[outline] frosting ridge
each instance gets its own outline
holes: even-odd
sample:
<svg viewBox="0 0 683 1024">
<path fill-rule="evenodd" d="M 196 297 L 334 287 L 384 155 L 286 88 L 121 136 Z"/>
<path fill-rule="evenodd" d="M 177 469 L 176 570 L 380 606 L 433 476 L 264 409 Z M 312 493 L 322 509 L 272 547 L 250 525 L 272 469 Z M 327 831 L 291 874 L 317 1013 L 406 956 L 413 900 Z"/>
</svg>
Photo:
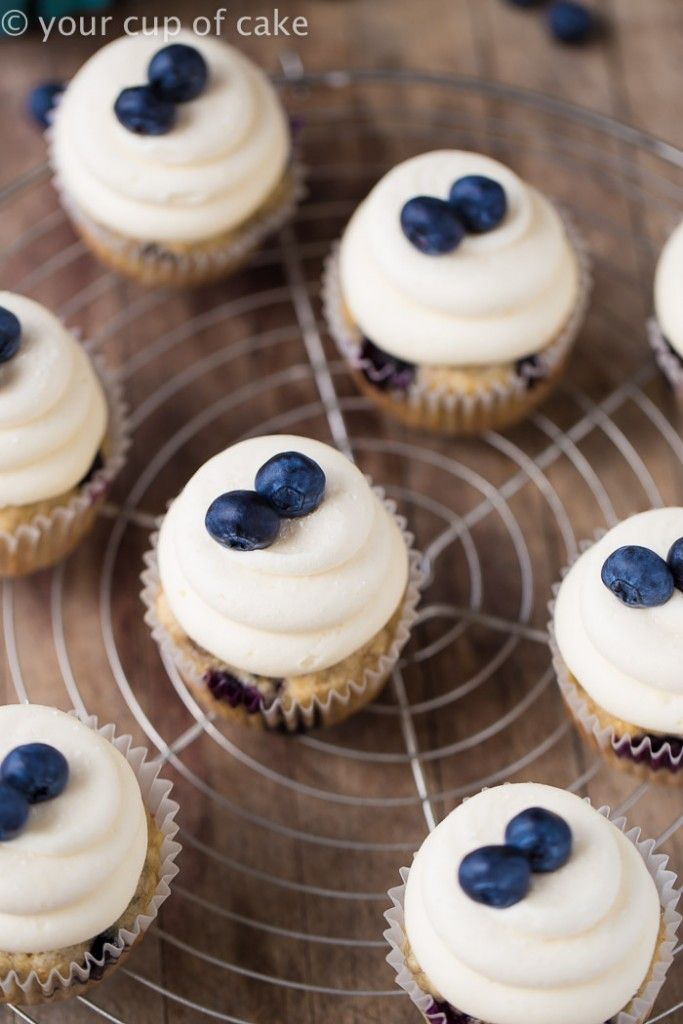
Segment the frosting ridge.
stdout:
<svg viewBox="0 0 683 1024">
<path fill-rule="evenodd" d="M 391 619 L 405 591 L 408 578 L 408 553 L 399 528 L 359 470 L 343 454 L 320 442 L 298 436 L 274 435 L 246 440 L 215 456 L 200 468 L 171 506 L 161 526 L 158 544 L 159 576 L 172 613 L 190 638 L 231 667 L 269 677 L 300 675 L 332 666 L 363 646 Z M 326 475 L 326 492 L 319 509 L 307 516 L 283 521 L 279 537 L 269 548 L 246 552 L 221 547 L 206 531 L 203 518 L 210 503 L 221 492 L 252 487 L 257 470 L 273 455 L 295 449 L 317 461 Z"/>
<path fill-rule="evenodd" d="M 671 234 L 660 255 L 656 270 L 654 290 L 655 296 L 655 310 L 658 322 L 665 337 L 678 355 L 683 356 L 683 290 L 680 285 L 683 274 L 683 220 Z"/>
</svg>

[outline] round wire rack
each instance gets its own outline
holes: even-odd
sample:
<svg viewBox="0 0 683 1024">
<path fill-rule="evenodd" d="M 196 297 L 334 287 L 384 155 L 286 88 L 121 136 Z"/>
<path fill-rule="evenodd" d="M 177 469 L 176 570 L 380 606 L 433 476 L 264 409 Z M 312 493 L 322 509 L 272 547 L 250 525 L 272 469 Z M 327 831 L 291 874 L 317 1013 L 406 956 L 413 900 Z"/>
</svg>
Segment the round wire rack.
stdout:
<svg viewBox="0 0 683 1024">
<path fill-rule="evenodd" d="M 173 898 L 131 964 L 90 995 L 65 1006 L 4 1011 L 22 1021 L 198 1022 L 207 1019 L 246 1024 L 275 1020 L 412 1021 L 415 1009 L 394 986 L 382 937 L 386 892 L 427 831 L 463 797 L 503 780 L 532 779 L 565 786 L 628 814 L 682 865 L 680 792 L 610 771 L 583 749 L 561 711 L 546 644 L 547 603 L 553 584 L 583 538 L 641 508 L 683 502 L 683 450 L 676 410 L 645 343 L 654 258 L 683 207 L 683 152 L 612 120 L 535 94 L 465 78 L 390 72 L 307 75 L 291 60 L 282 85 L 309 172 L 309 194 L 295 222 L 270 241 L 248 270 L 222 285 L 188 294 L 141 290 L 97 266 L 71 232 L 54 196 L 46 167 L 35 168 L 2 190 L 4 286 L 31 294 L 56 310 L 121 372 L 131 407 L 135 439 L 129 463 L 92 535 L 70 559 L 50 573 L 2 586 L 5 698 L 86 709 L 142 738 L 165 764 L 182 807 L 182 868 Z M 429 579 L 413 640 L 380 701 L 341 726 L 292 738 L 232 728 L 203 714 L 170 665 L 163 665 L 141 617 L 139 573 L 155 519 L 197 466 L 215 451 L 253 433 L 302 432 L 339 444 L 397 500 L 416 533 Z M 529 421 L 511 432 L 464 441 L 428 437 L 388 424 L 358 396 L 321 323 L 319 284 L 322 261 L 356 203 L 388 166 L 412 154 L 436 147 L 473 148 L 503 159 L 570 211 L 595 254 L 595 297 L 565 384 Z M 683 1020 L 683 973 L 675 963 L 651 1022 Z"/>
</svg>

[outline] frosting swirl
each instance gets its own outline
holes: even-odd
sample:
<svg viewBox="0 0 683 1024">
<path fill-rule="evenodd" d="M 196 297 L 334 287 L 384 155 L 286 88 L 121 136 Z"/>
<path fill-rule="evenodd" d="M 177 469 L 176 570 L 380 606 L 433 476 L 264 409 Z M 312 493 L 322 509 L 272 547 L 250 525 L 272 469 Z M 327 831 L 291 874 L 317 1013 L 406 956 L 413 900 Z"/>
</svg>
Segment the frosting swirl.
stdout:
<svg viewBox="0 0 683 1024">
<path fill-rule="evenodd" d="M 461 151 L 435 151 L 412 158 L 393 168 L 375 187 L 353 215 L 341 242 L 340 267 L 342 290 L 351 315 L 365 336 L 394 356 L 419 365 L 463 367 L 507 363 L 536 352 L 549 345 L 568 319 L 578 293 L 578 263 L 560 218 L 550 202 L 501 163 L 482 155 Z M 485 234 L 466 236 L 457 249 L 445 255 L 428 256 L 415 249 L 401 231 L 400 212 L 407 199 L 422 194 L 446 198 L 455 179 L 470 174 L 482 174 L 498 181 L 505 189 L 509 208 L 501 226 Z"/>
<path fill-rule="evenodd" d="M 619 547 L 632 544 L 648 547 L 665 559 L 672 543 L 683 535 L 683 507 L 653 510 L 633 516 L 612 529 L 577 560 L 564 578 L 556 599 L 554 622 L 557 643 L 565 663 L 581 685 L 597 704 L 616 717 L 646 730 L 683 736 L 683 680 L 680 667 L 683 660 L 683 593 L 677 589 L 666 603 L 650 608 L 631 608 L 621 602 L 601 583 L 600 572 L 605 559 Z"/>
<path fill-rule="evenodd" d="M 158 556 L 160 578 L 171 611 L 189 637 L 218 659 L 239 670 L 270 677 L 296 676 L 329 668 L 362 647 L 388 622 L 400 603 L 408 580 L 408 552 L 398 526 L 361 473 L 343 454 L 318 441 L 296 436 L 277 435 L 248 439 L 215 456 L 200 468 L 169 509 L 159 533 Z M 220 547 L 203 525 L 207 509 L 216 496 L 228 490 L 252 488 L 257 469 L 273 455 L 294 449 L 316 460 L 326 475 L 325 497 L 317 510 L 306 517 L 284 520 L 278 538 L 270 548 L 246 552 Z"/>
<path fill-rule="evenodd" d="M 210 69 L 207 88 L 199 98 L 177 107 L 177 124 L 166 136 L 138 136 L 120 125 L 114 113 L 114 103 L 122 89 L 145 82 L 148 64 L 164 43 L 156 36 L 123 37 L 102 48 L 79 71 L 66 90 L 56 110 L 52 133 L 53 163 L 59 179 L 69 195 L 95 221 L 124 236 L 145 241 L 190 243 L 205 241 L 241 225 L 260 207 L 282 178 L 290 153 L 289 129 L 280 101 L 265 75 L 250 60 L 222 41 L 183 30 L 173 41 L 189 44 L 201 53 Z"/>
<path fill-rule="evenodd" d="M 137 780 L 129 764 L 113 745 L 75 718 L 55 709 L 33 705 L 9 705 L 0 707 L 0 761 L 14 748 L 25 743 L 42 742 L 52 745 L 66 757 L 69 765 L 69 784 L 58 798 L 32 806 L 27 826 L 17 838 L 0 844 L 0 950 L 13 953 L 48 952 L 92 939 L 112 925 L 120 917 L 134 895 L 145 859 L 148 839 L 146 814 Z"/>
<path fill-rule="evenodd" d="M 680 285 L 683 274 L 683 220 L 672 233 L 661 252 L 656 271 L 654 288 L 655 294 L 655 311 L 661 330 L 672 347 L 679 355 L 683 357 L 683 290 Z"/>
<path fill-rule="evenodd" d="M 435 829 L 420 848 L 411 867 L 405 897 L 405 930 L 418 963 L 441 996 L 466 1015 L 500 1024 L 566 1024 L 569 1006 L 572 1024 L 602 1024 L 626 1006 L 646 978 L 654 952 L 660 923 L 660 907 L 657 889 L 636 848 L 610 821 L 574 794 L 542 784 L 508 784 L 487 790 L 464 802 Z M 457 883 L 458 866 L 466 854 L 480 846 L 502 843 L 506 825 L 514 815 L 536 805 L 561 815 L 573 830 L 573 854 L 566 865 L 554 873 L 534 875 L 530 891 L 522 901 L 504 910 L 491 908 L 470 900 Z"/>
<path fill-rule="evenodd" d="M 22 346 L 13 358 L 0 366 L 0 507 L 27 505 L 64 494 L 79 483 L 90 469 L 105 433 L 107 422 L 107 404 L 103 390 L 87 354 L 75 338 L 51 312 L 29 298 L 0 291 L 0 304 L 18 317 L 22 327 Z"/>
</svg>

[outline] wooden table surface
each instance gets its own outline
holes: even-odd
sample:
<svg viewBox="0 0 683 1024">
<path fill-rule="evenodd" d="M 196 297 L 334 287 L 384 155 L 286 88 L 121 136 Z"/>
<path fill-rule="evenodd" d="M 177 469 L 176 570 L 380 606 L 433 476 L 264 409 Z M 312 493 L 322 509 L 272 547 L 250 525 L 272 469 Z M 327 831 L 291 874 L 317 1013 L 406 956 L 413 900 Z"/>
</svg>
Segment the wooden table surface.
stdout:
<svg viewBox="0 0 683 1024">
<path fill-rule="evenodd" d="M 453 83 L 392 77 L 372 83 L 336 81 L 286 89 L 286 102 L 304 122 L 303 147 L 311 172 L 310 195 L 295 226 L 270 242 L 253 267 L 230 282 L 189 295 L 144 292 L 95 266 L 62 218 L 42 165 L 43 141 L 21 115 L 25 93 L 36 80 L 69 76 L 101 40 L 25 38 L 1 43 L 2 189 L 27 174 L 23 187 L 0 191 L 3 287 L 23 289 L 56 309 L 121 370 L 134 418 L 134 444 L 128 466 L 91 538 L 59 571 L 3 588 L 4 653 L 0 661 L 0 695 L 87 709 L 134 735 L 166 760 L 182 809 L 183 868 L 174 898 L 128 968 L 90 994 L 90 1001 L 28 1011 L 17 1019 L 79 1024 L 103 1019 L 141 1024 L 188 1024 L 211 1019 L 254 1022 L 415 1022 L 415 1010 L 394 988 L 381 936 L 387 890 L 431 824 L 486 781 L 534 779 L 564 785 L 625 811 L 683 868 L 680 789 L 640 785 L 637 779 L 606 769 L 579 742 L 565 721 L 552 678 L 544 635 L 551 587 L 579 542 L 610 521 L 659 502 L 683 504 L 683 451 L 678 410 L 654 368 L 645 340 L 654 259 L 680 212 L 683 190 L 680 152 L 655 145 L 652 136 L 680 147 L 681 0 L 607 0 L 596 4 L 608 23 L 604 37 L 584 49 L 562 48 L 548 41 L 540 15 L 491 0 L 280 0 L 280 12 L 309 19 L 309 36 L 303 40 L 241 39 L 244 50 L 273 72 L 283 52 L 297 52 L 307 73 L 340 69 L 419 69 L 456 77 Z M 209 722 L 165 671 L 142 620 L 138 576 L 155 518 L 201 460 L 246 433 L 279 428 L 330 439 L 330 424 L 317 389 L 327 364 L 358 462 L 398 500 L 433 568 L 424 613 L 404 666 L 376 707 L 329 732 L 293 739 L 245 733 Z M 321 325 L 317 283 L 322 259 L 354 204 L 386 166 L 413 151 L 456 143 L 498 154 L 571 210 L 594 254 L 596 296 L 566 384 L 532 421 L 506 435 L 465 442 L 426 438 L 386 423 L 357 398 Z M 675 963 L 652 1020 L 683 1021 L 683 969 Z M 214 4 L 132 4 L 137 12 L 212 14 Z M 227 4 L 231 18 L 273 11 L 259 1 Z M 562 104 L 495 87 L 477 88 L 472 78 L 533 91 Z M 576 114 L 563 103 L 575 104 L 638 129 Z M 329 363 L 310 366 L 320 339 Z"/>
</svg>

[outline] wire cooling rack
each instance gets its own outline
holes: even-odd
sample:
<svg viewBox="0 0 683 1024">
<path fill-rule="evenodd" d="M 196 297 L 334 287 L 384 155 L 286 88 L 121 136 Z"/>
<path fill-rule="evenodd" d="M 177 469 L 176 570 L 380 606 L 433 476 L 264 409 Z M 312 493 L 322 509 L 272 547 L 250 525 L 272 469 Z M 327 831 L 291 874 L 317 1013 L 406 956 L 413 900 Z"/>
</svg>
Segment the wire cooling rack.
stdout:
<svg viewBox="0 0 683 1024">
<path fill-rule="evenodd" d="M 546 603 L 561 568 L 596 528 L 652 505 L 682 503 L 683 449 L 675 404 L 658 375 L 645 341 L 654 258 L 683 205 L 683 152 L 610 119 L 536 95 L 481 81 L 404 73 L 306 75 L 290 60 L 290 81 L 282 82 L 310 171 L 310 193 L 295 222 L 270 241 L 249 270 L 223 285 L 186 295 L 140 290 L 98 267 L 75 238 L 56 203 L 45 166 L 36 168 L 2 190 L 3 286 L 31 294 L 82 327 L 91 345 L 120 367 L 132 410 L 134 444 L 130 462 L 93 534 L 65 564 L 34 579 L 4 584 L 5 699 L 83 707 L 144 739 L 173 777 L 182 810 L 183 867 L 172 899 L 130 965 L 87 997 L 61 1007 L 4 1010 L 21 1021 L 199 1022 L 208 1019 L 244 1024 L 278 1021 L 415 1021 L 415 1009 L 393 985 L 382 938 L 386 891 L 429 829 L 465 795 L 507 779 L 548 781 L 623 810 L 683 866 L 681 790 L 645 784 L 602 766 L 580 744 L 563 715 L 553 681 L 546 641 Z M 380 701 L 340 727 L 294 738 L 238 730 L 206 717 L 159 654 L 142 621 L 138 575 L 156 516 L 205 457 L 246 435 L 265 431 L 297 431 L 335 442 L 386 487 L 415 528 L 429 580 L 413 642 Z M 357 395 L 320 321 L 320 264 L 353 208 L 381 173 L 399 159 L 432 147 L 475 148 L 503 159 L 569 209 L 594 252 L 596 286 L 593 303 L 565 384 L 528 422 L 507 434 L 460 442 L 428 437 L 386 423 Z M 683 1021 L 683 970 L 675 963 L 651 1021 Z"/>
</svg>

